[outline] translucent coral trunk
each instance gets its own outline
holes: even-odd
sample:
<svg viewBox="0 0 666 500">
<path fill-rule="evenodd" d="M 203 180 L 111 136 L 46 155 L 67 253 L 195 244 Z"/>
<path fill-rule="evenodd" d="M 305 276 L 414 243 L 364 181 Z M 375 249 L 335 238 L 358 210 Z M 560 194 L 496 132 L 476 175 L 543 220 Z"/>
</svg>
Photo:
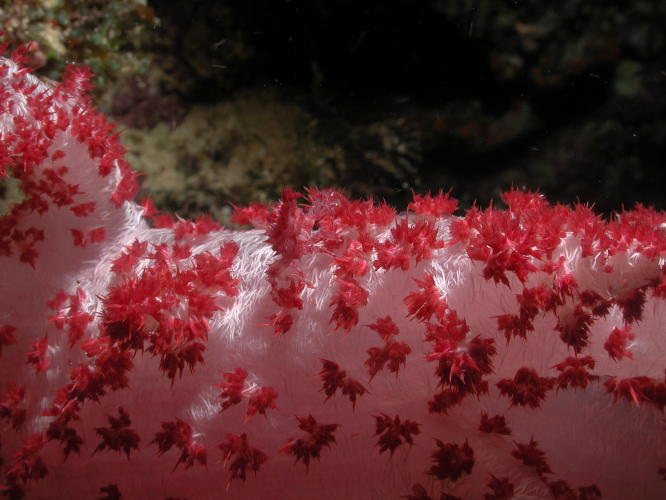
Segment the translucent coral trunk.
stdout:
<svg viewBox="0 0 666 500">
<path fill-rule="evenodd" d="M 64 82 L 53 90 L 8 59 L 0 61 L 0 173 L 19 179 L 26 197 L 0 218 L 0 411 L 2 467 L 1 491 L 10 498 L 73 498 L 386 499 L 663 499 L 666 494 L 663 408 L 666 403 L 665 354 L 664 214 L 639 207 L 607 223 L 585 207 L 550 206 L 540 195 L 513 191 L 503 195 L 508 209 L 474 209 L 455 217 L 456 203 L 446 194 L 417 196 L 403 215 L 372 201 L 351 201 L 335 191 L 308 191 L 306 197 L 288 190 L 275 205 L 238 208 L 235 221 L 255 228 L 230 231 L 205 218 L 188 222 L 157 214 L 149 201 L 137 206 L 134 179 L 110 126 L 86 102 L 87 74 L 72 68 Z"/>
</svg>

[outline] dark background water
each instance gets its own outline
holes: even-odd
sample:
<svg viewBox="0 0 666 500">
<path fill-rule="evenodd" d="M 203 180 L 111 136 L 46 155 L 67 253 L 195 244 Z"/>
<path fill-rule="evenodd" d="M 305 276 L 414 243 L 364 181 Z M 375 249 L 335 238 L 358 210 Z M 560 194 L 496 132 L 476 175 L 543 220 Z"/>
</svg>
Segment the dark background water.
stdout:
<svg viewBox="0 0 666 500">
<path fill-rule="evenodd" d="M 145 131 L 164 121 L 176 129 L 193 109 L 240 102 L 260 102 L 259 108 L 277 109 L 259 132 L 241 127 L 217 146 L 179 161 L 190 180 L 209 167 L 223 179 L 229 163 L 248 164 L 243 183 L 210 193 L 224 203 L 276 198 L 283 186 L 337 186 L 353 196 L 376 196 L 402 207 L 414 191 L 449 189 L 467 206 L 476 200 L 484 204 L 512 186 L 540 189 L 551 201 L 592 203 L 606 213 L 641 202 L 663 209 L 666 87 L 666 1 L 563 0 L 559 2 L 488 0 L 435 1 L 269 0 L 218 1 L 170 0 L 87 2 L 68 0 L 58 12 L 44 6 L 41 19 L 33 8 L 22 13 L 34 26 L 46 19 L 65 34 L 66 57 L 46 51 L 49 59 L 43 70 L 55 77 L 64 57 L 93 66 L 107 95 L 98 102 L 124 127 Z M 211 202 L 196 202 L 193 192 L 181 197 L 158 190 L 153 194 L 162 206 L 185 213 L 212 210 Z M 119 71 L 131 56 L 147 60 L 138 70 Z M 281 146 L 283 129 L 292 131 L 291 144 Z M 206 191 L 211 182 L 192 182 L 190 188 Z M 242 110 L 242 118 L 251 124 L 261 120 Z M 257 162 L 256 145 L 261 146 L 262 161 Z M 244 159 L 239 150 L 254 151 Z M 42 47 L 52 43 L 42 35 Z M 27 39 L 30 29 L 17 33 Z"/>
<path fill-rule="evenodd" d="M 415 165 L 419 182 L 408 183 L 415 189 L 453 187 L 458 197 L 486 200 L 512 184 L 541 190 L 554 200 L 573 202 L 579 197 L 606 211 L 642 202 L 663 208 L 664 125 L 666 68 L 663 28 L 666 24 L 665 1 L 623 2 L 565 0 L 561 2 L 482 0 L 458 1 L 247 1 L 239 2 L 153 1 L 157 13 L 181 40 L 185 53 L 193 30 L 211 35 L 210 42 L 237 35 L 253 54 L 231 64 L 224 83 L 234 86 L 268 85 L 281 87 L 283 98 L 296 100 L 319 116 L 341 116 L 341 122 L 357 124 L 403 116 L 405 141 L 417 141 Z M 215 77 L 201 80 L 198 98 L 218 99 Z M 389 177 L 381 180 L 397 191 L 394 196 L 400 199 L 401 183 Z M 219 49 L 209 52 L 210 61 L 225 54 Z"/>
</svg>

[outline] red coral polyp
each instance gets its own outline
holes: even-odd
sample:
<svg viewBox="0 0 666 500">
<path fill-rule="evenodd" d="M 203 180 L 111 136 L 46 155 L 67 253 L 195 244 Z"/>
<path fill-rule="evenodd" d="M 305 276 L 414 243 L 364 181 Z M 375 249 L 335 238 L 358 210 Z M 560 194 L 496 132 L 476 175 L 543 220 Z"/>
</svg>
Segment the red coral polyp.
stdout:
<svg viewBox="0 0 666 500">
<path fill-rule="evenodd" d="M 111 498 L 339 499 L 364 500 L 369 498 L 456 499 L 560 498 L 591 500 L 660 500 L 666 497 L 666 448 L 662 446 L 666 400 L 663 319 L 666 313 L 666 214 L 639 205 L 606 221 L 585 205 L 551 205 L 542 194 L 513 189 L 502 196 L 507 208 L 476 206 L 456 216 L 457 202 L 449 193 L 415 195 L 404 214 L 373 200 L 350 200 L 334 189 L 284 190 L 276 203 L 235 208 L 234 221 L 254 229 L 229 229 L 204 216 L 192 221 L 158 212 L 151 200 L 135 203 L 136 180 L 112 126 L 90 105 L 88 71 L 72 68 L 54 89 L 15 63 L 27 54 L 25 47 L 12 60 L 0 59 L 0 177 L 13 177 L 24 197 L 0 216 L 0 493 L 9 498 Z"/>
</svg>

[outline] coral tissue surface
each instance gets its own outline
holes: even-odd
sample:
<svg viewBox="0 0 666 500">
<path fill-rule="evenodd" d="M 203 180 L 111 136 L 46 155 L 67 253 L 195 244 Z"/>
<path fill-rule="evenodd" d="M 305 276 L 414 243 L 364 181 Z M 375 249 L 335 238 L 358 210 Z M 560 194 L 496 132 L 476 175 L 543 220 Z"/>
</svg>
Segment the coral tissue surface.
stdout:
<svg viewBox="0 0 666 500">
<path fill-rule="evenodd" d="M 72 67 L 58 86 L 45 85 L 21 66 L 21 52 L 0 61 L 0 175 L 20 184 L 24 196 L 0 217 L 0 491 L 6 498 L 373 499 L 579 499 L 656 500 L 666 498 L 666 447 L 664 442 L 666 285 L 664 278 L 666 215 L 641 206 L 605 221 L 586 206 L 550 205 L 540 194 L 510 191 L 502 197 L 507 208 L 475 208 L 454 216 L 458 204 L 448 194 L 416 195 L 404 214 L 371 200 L 353 202 L 334 190 L 285 191 L 277 203 L 235 208 L 234 222 L 251 229 L 231 230 L 205 217 L 189 221 L 158 213 L 149 200 L 135 203 L 136 181 L 111 126 L 88 102 L 88 72 Z"/>
</svg>

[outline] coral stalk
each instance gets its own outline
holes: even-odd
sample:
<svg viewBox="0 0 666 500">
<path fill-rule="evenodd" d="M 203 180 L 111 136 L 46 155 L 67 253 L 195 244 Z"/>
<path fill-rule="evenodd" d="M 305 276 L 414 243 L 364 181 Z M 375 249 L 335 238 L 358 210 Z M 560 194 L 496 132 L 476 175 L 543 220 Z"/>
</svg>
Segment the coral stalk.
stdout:
<svg viewBox="0 0 666 500">
<path fill-rule="evenodd" d="M 191 221 L 158 214 L 150 202 L 135 204 L 136 183 L 112 128 L 88 103 L 88 73 L 73 68 L 54 89 L 29 74 L 17 61 L 2 59 L 0 63 L 0 173 L 19 181 L 25 197 L 0 217 L 0 422 L 2 427 L 0 492 L 9 498 L 179 498 L 334 499 L 406 498 L 525 499 L 662 499 L 666 493 L 663 409 L 666 404 L 664 351 L 666 215 L 640 206 L 607 222 L 585 206 L 550 205 L 541 195 L 514 190 L 504 194 L 505 210 L 475 208 L 455 217 L 456 201 L 446 194 L 417 196 L 402 215 L 382 203 L 349 200 L 335 190 L 309 190 L 305 196 L 287 189 L 277 204 L 236 209 L 235 221 L 255 228 L 232 231 L 204 217 Z"/>
</svg>

